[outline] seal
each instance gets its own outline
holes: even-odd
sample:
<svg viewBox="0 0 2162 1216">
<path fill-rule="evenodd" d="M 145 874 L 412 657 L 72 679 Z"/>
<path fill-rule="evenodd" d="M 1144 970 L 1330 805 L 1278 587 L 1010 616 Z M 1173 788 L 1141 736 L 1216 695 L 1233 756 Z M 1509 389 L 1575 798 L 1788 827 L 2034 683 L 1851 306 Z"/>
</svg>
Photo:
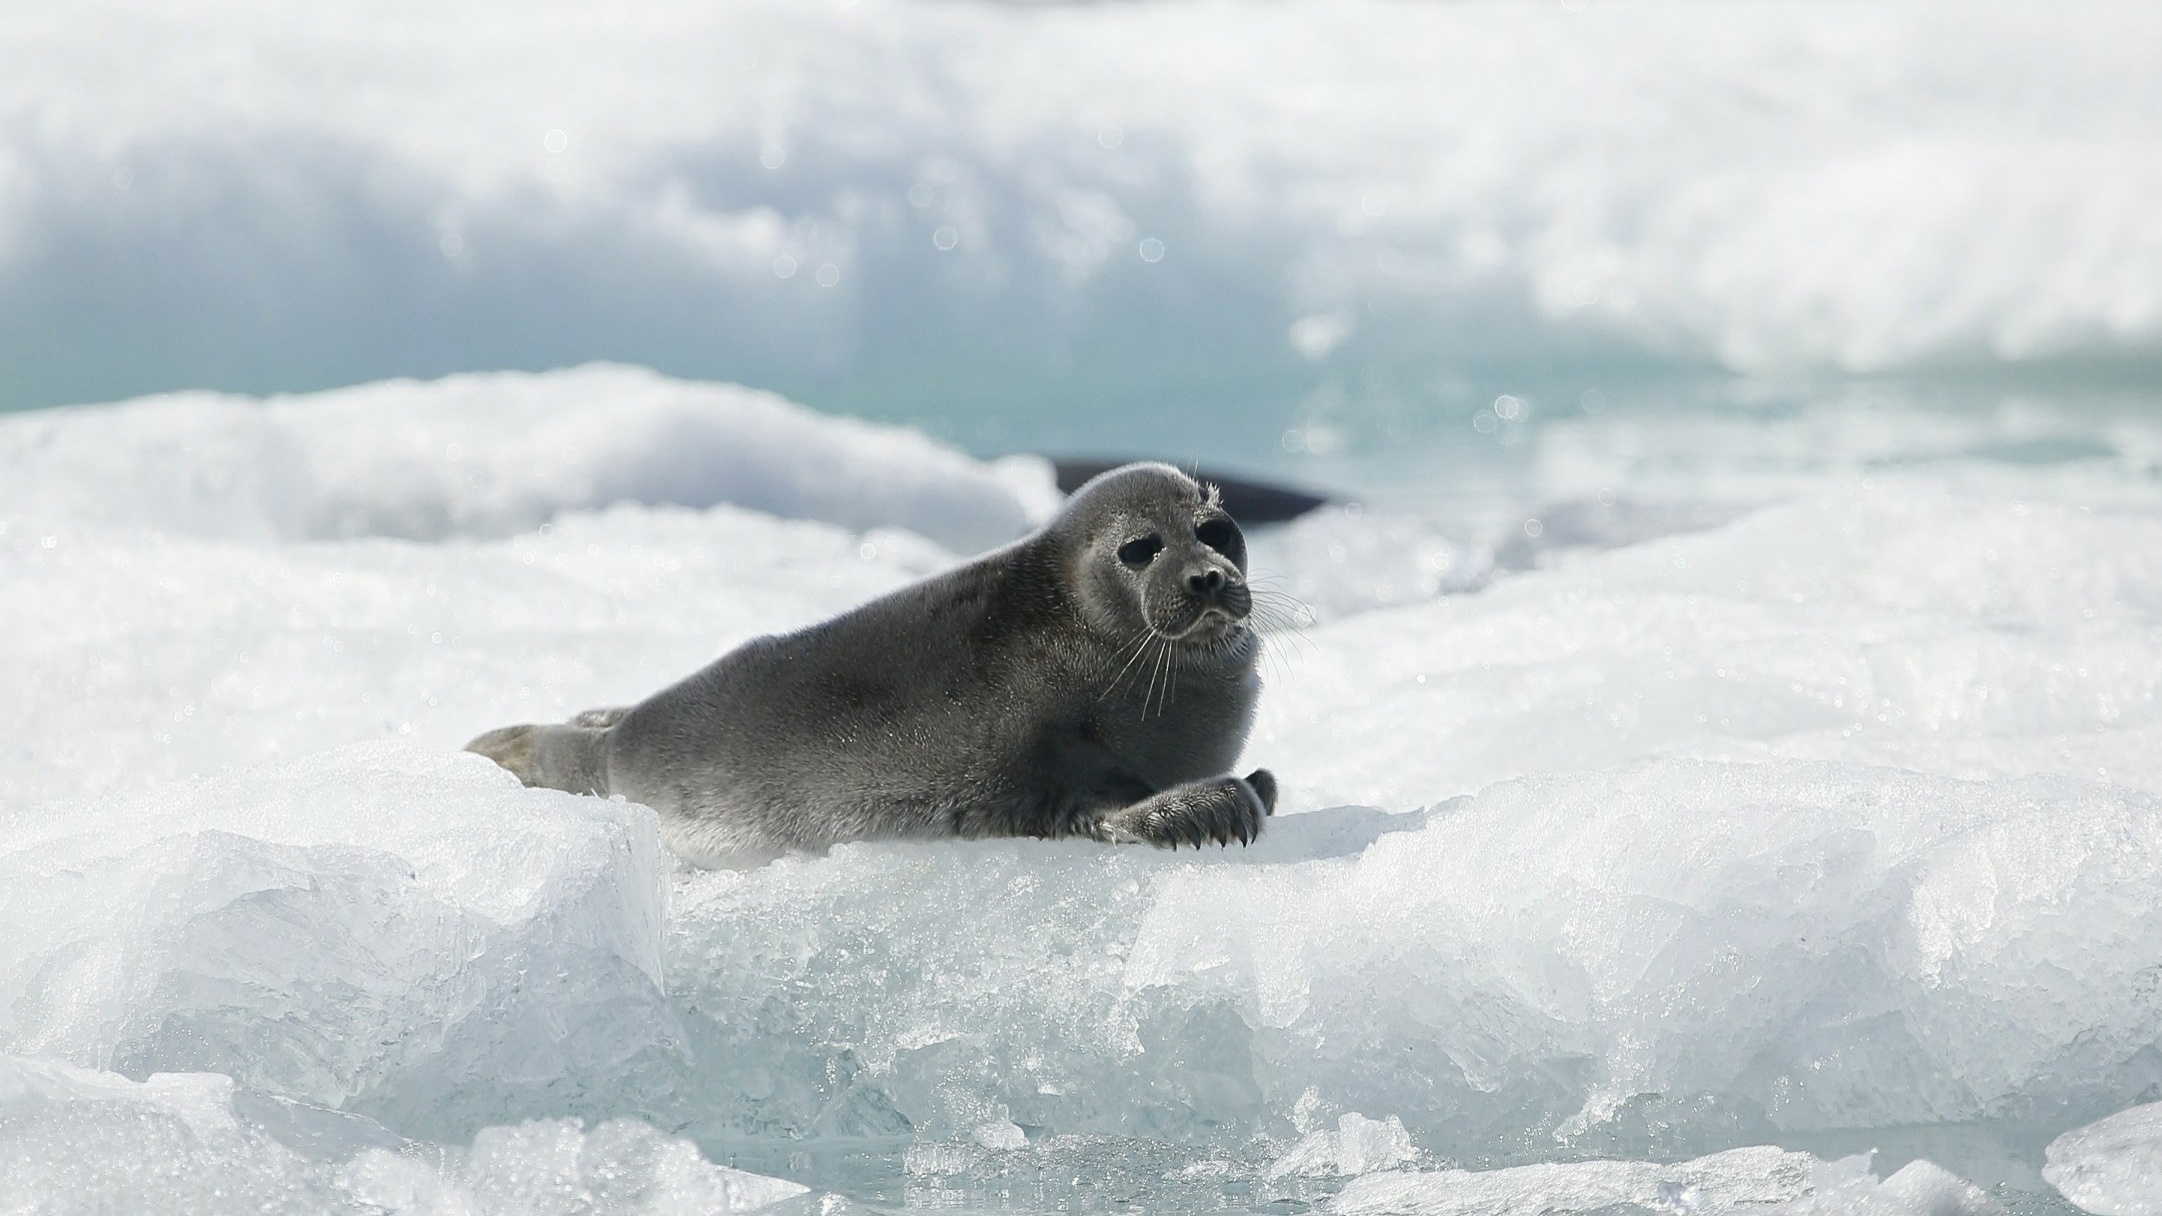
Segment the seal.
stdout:
<svg viewBox="0 0 2162 1216">
<path fill-rule="evenodd" d="M 1039 533 L 796 633 L 756 638 L 633 707 L 589 711 L 562 725 L 521 725 L 492 730 L 467 744 L 533 786 L 628 798 L 656 808 L 668 847 L 694 864 L 734 866 L 849 841 L 995 837 L 1076 838 L 1161 845 L 1251 843 L 1274 808 L 1277 783 L 1266 769 L 1231 775 L 1250 728 L 1260 685 L 1244 537 L 1213 491 L 1169 465 L 1142 462 L 1105 472 L 1083 485 Z"/>
</svg>

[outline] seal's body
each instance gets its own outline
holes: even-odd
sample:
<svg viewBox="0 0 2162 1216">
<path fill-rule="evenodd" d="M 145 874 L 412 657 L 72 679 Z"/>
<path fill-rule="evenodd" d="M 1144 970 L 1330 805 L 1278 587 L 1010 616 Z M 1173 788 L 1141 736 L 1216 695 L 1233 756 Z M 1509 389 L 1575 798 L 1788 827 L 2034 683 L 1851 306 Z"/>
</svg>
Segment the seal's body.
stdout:
<svg viewBox="0 0 2162 1216">
<path fill-rule="evenodd" d="M 469 743 L 532 785 L 623 796 L 655 807 L 671 849 L 703 864 L 746 864 L 791 849 L 870 839 L 1019 836 L 1183 843 L 1251 841 L 1274 806 L 1275 781 L 1264 769 L 1242 779 L 1228 774 L 1246 739 L 1259 686 L 1242 536 L 1211 493 L 1168 465 L 1129 465 L 1086 484 L 1041 533 L 799 632 L 749 641 L 692 676 L 628 709 L 587 712 L 567 725 L 503 727 Z"/>
</svg>

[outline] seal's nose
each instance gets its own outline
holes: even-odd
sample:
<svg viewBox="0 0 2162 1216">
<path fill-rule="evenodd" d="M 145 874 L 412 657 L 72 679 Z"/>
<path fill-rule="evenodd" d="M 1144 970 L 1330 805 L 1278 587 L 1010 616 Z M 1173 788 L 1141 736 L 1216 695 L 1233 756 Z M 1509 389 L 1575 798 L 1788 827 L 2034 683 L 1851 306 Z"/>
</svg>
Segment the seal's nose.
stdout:
<svg viewBox="0 0 2162 1216">
<path fill-rule="evenodd" d="M 1186 580 L 1188 588 L 1195 596 L 1205 598 L 1215 598 L 1220 595 L 1225 584 L 1225 578 L 1221 570 L 1214 567 L 1210 567 L 1203 570 L 1189 573 Z"/>
</svg>

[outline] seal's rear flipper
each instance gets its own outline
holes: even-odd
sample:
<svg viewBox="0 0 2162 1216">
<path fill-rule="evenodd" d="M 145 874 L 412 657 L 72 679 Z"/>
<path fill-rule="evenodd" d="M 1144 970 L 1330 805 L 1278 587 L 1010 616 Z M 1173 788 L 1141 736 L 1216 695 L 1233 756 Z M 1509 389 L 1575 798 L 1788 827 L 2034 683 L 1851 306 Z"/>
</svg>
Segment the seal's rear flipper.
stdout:
<svg viewBox="0 0 2162 1216">
<path fill-rule="evenodd" d="M 487 757 L 520 779 L 525 786 L 557 789 L 575 793 L 607 796 L 606 728 L 576 725 L 518 725 L 491 730 L 469 742 L 464 749 Z"/>
</svg>

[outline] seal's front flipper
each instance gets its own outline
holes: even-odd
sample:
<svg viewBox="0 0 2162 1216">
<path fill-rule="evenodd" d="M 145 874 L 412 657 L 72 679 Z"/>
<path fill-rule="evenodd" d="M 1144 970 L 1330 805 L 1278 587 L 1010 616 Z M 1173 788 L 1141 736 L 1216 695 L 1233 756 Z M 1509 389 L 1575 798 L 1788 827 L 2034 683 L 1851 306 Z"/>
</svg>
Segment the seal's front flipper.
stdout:
<svg viewBox="0 0 2162 1216">
<path fill-rule="evenodd" d="M 607 795 L 606 729 L 575 725 L 518 725 L 491 730 L 469 742 L 464 749 L 487 757 L 514 775 L 526 786 L 558 789 L 573 793 Z"/>
<path fill-rule="evenodd" d="M 1188 843 L 1198 848 L 1211 839 L 1226 846 L 1234 840 L 1247 845 L 1259 836 L 1262 820 L 1273 813 L 1277 789 L 1273 776 L 1263 768 L 1243 779 L 1228 776 L 1178 785 L 1130 806 L 1106 813 L 1098 822 L 1098 838 L 1111 842 L 1144 842 L 1172 848 Z"/>
</svg>

